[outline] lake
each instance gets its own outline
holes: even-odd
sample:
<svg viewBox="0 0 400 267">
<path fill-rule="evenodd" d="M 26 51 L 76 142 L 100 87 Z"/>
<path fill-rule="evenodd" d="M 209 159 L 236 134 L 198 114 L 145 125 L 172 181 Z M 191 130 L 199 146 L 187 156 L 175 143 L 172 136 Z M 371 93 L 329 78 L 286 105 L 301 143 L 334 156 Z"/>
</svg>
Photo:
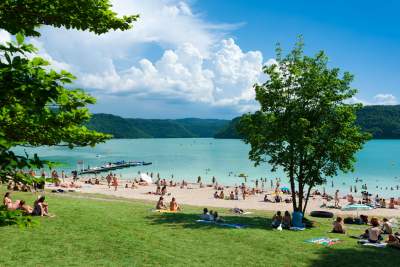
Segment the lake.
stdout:
<svg viewBox="0 0 400 267">
<path fill-rule="evenodd" d="M 138 171 L 160 173 L 161 178 L 170 178 L 173 174 L 175 179 L 191 181 L 195 181 L 197 176 L 201 176 L 203 181 L 211 181 L 212 175 L 216 177 L 218 182 L 227 185 L 240 184 L 244 180 L 236 176 L 242 172 L 249 176 L 248 181 L 254 180 L 263 177 L 270 178 L 280 177 L 287 184 L 285 176 L 280 170 L 272 174 L 269 167 L 266 163 L 256 168 L 248 158 L 249 146 L 239 140 L 223 139 L 199 138 L 179 139 L 114 139 L 93 148 L 89 147 L 69 149 L 65 147 L 41 147 L 33 149 L 24 149 L 29 153 L 37 152 L 43 159 L 64 163 L 56 169 L 69 171 L 77 169 L 77 161 L 82 160 L 85 166 L 98 166 L 108 162 L 135 160 L 152 162 L 153 165 L 128 168 L 114 171 L 124 178 L 134 178 Z M 334 188 L 331 186 L 332 181 L 330 177 L 325 187 L 327 192 L 332 192 L 335 188 L 339 188 L 343 194 L 349 192 L 350 186 L 355 184 L 355 177 L 363 180 L 356 185 L 359 191 L 362 183 L 367 183 L 370 193 L 377 193 L 381 195 L 399 197 L 400 191 L 396 190 L 396 186 L 400 184 L 400 160 L 398 156 L 400 149 L 400 140 L 372 140 L 367 143 L 362 151 L 357 154 L 357 160 L 354 173 L 340 174 L 334 180 Z M 15 148 L 16 153 L 22 153 L 24 148 Z M 394 190 L 390 190 L 392 186 Z"/>
</svg>

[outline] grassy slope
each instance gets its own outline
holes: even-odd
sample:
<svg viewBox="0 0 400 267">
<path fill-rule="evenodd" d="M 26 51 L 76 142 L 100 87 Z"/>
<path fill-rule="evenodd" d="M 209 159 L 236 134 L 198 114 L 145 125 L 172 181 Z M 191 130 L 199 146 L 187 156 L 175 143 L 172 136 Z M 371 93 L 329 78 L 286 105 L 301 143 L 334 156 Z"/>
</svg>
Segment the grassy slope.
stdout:
<svg viewBox="0 0 400 267">
<path fill-rule="evenodd" d="M 112 199 L 85 199 L 76 194 L 72 197 L 49 195 L 48 200 L 52 212 L 56 214 L 56 218 L 38 218 L 41 222 L 39 226 L 22 230 L 15 226 L 0 227 L 0 266 L 186 266 L 375 266 L 400 266 L 399 250 L 389 249 L 377 249 L 358 246 L 355 240 L 347 237 L 328 233 L 331 221 L 327 219 L 318 219 L 315 228 L 301 232 L 284 231 L 280 232 L 268 228 L 270 215 L 259 211 L 248 217 L 233 216 L 228 213 L 222 215 L 227 221 L 249 225 L 247 229 L 229 229 L 194 223 L 201 208 L 185 207 L 185 212 L 178 214 L 160 214 L 149 212 L 152 204 L 144 202 Z M 316 245 L 303 243 L 305 239 L 326 236 L 343 238 L 344 242 L 328 248 Z M 26 193 L 16 193 L 13 198 L 33 201 L 34 195 Z M 360 234 L 362 229 L 350 229 L 350 234 Z M 4 194 L 4 190 L 0 188 L 0 193 Z"/>
</svg>

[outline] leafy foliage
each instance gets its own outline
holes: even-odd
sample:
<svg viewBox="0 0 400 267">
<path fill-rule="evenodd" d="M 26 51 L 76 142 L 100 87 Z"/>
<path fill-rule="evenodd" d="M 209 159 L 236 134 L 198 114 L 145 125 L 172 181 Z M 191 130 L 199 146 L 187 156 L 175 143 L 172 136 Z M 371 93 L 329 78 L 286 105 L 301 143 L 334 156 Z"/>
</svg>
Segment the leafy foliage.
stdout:
<svg viewBox="0 0 400 267">
<path fill-rule="evenodd" d="M 7 210 L 6 206 L 0 206 L 0 226 L 15 225 L 19 225 L 17 226 L 24 227 L 32 226 L 36 223 L 33 221 L 31 216 L 25 215 L 24 215 L 22 211 L 18 210 L 12 210 L 14 211 Z"/>
<path fill-rule="evenodd" d="M 111 10 L 111 5 L 109 0 L 12 0 L 2 0 L 0 3 L 0 28 L 4 29 L 12 34 L 16 34 L 23 31 L 27 36 L 39 36 L 40 34 L 36 28 L 43 25 L 51 25 L 58 28 L 63 27 L 69 29 L 88 30 L 97 34 L 102 34 L 111 30 L 126 30 L 131 28 L 133 22 L 138 19 L 138 15 L 125 16 L 118 18 L 116 13 Z"/>
<path fill-rule="evenodd" d="M 200 119 L 192 118 L 172 120 L 166 119 L 127 119 L 117 116 L 109 114 L 94 114 L 90 121 L 87 123 L 87 127 L 94 130 L 111 134 L 116 138 L 181 138 L 204 137 L 213 137 L 220 129 L 228 124 L 229 120 L 207 119 Z"/>
<path fill-rule="evenodd" d="M 268 162 L 272 167 L 273 171 L 280 167 L 287 174 L 290 180 L 293 202 L 293 209 L 300 212 L 305 208 L 304 201 L 305 186 L 308 185 L 307 199 L 313 186 L 324 183 L 327 177 L 335 176 L 338 170 L 345 172 L 351 171 L 355 160 L 354 155 L 368 139 L 369 135 L 361 132 L 359 127 L 355 125 L 356 115 L 356 110 L 360 108 L 360 104 L 346 104 L 346 100 L 352 97 L 357 91 L 349 86 L 354 77 L 346 71 L 340 78 L 340 69 L 327 67 L 328 57 L 321 51 L 313 57 L 303 56 L 303 43 L 301 38 L 296 46 L 286 57 L 282 57 L 280 47 L 277 48 L 277 64 L 264 67 L 264 72 L 271 78 L 264 83 L 255 85 L 256 99 L 260 104 L 261 109 L 253 114 L 245 114 L 240 120 L 238 127 L 239 133 L 243 136 L 243 140 L 252 146 L 248 156 L 257 165 L 263 162 Z"/>
<path fill-rule="evenodd" d="M 30 159 L 28 155 L 18 156 L 11 152 L 10 148 L 17 145 L 27 146 L 54 145 L 64 145 L 68 147 L 94 145 L 111 137 L 110 135 L 99 133 L 81 125 L 91 118 L 87 106 L 95 103 L 95 99 L 80 89 L 72 89 L 65 87 L 72 83 L 75 78 L 71 73 L 63 70 L 59 72 L 52 70 L 49 62 L 35 55 L 37 51 L 33 45 L 24 42 L 24 34 L 28 36 L 40 36 L 37 27 L 45 25 L 91 31 L 97 34 L 101 34 L 113 29 L 127 30 L 131 27 L 131 23 L 137 19 L 138 15 L 119 17 L 110 9 L 111 5 L 108 0 L 74 0 L 66 1 L 56 0 L 52 1 L 34 0 L 5 0 L 0 2 L 0 28 L 16 35 L 14 41 L 0 44 L 0 171 L 0 180 L 19 179 L 27 183 L 31 183 L 33 178 L 16 172 L 18 169 L 34 167 L 41 168 L 46 162 L 41 161 L 36 154 Z"/>
</svg>

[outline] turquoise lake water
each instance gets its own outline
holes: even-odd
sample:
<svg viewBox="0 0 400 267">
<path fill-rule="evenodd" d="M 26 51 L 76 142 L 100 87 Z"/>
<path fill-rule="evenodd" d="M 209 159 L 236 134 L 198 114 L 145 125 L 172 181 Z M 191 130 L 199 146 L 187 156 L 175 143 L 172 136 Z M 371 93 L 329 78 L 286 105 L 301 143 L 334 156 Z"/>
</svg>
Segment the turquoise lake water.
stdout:
<svg viewBox="0 0 400 267">
<path fill-rule="evenodd" d="M 115 171 L 117 174 L 121 174 L 123 178 L 133 178 L 138 171 L 160 173 L 162 178 L 170 178 L 173 173 L 175 179 L 191 181 L 195 181 L 197 176 L 201 176 L 203 181 L 211 181 L 212 176 L 216 177 L 219 183 L 230 185 L 239 184 L 244 180 L 234 175 L 241 173 L 249 175 L 248 182 L 265 176 L 268 180 L 279 176 L 285 183 L 285 175 L 280 171 L 272 173 L 267 163 L 256 168 L 248 158 L 249 147 L 240 140 L 197 138 L 191 139 L 114 139 L 93 148 L 87 147 L 70 149 L 63 147 L 43 147 L 25 150 L 29 153 L 36 152 L 44 159 L 55 161 L 64 163 L 57 169 L 69 171 L 77 169 L 77 160 L 83 160 L 85 166 L 98 166 L 108 162 L 135 160 L 152 162 L 152 165 L 129 168 Z M 332 192 L 335 188 L 339 188 L 343 194 L 349 192 L 351 185 L 355 185 L 355 178 L 363 179 L 362 183 L 367 183 L 369 192 L 381 195 L 399 197 L 400 191 L 395 189 L 400 183 L 400 140 L 372 140 L 365 145 L 364 149 L 357 154 L 357 160 L 354 173 L 341 174 L 334 178 L 334 189 L 330 177 L 325 187 L 327 192 Z M 21 153 L 24 149 L 18 147 L 15 151 Z M 356 184 L 359 192 L 361 183 Z M 392 186 L 394 190 L 390 190 Z"/>
</svg>

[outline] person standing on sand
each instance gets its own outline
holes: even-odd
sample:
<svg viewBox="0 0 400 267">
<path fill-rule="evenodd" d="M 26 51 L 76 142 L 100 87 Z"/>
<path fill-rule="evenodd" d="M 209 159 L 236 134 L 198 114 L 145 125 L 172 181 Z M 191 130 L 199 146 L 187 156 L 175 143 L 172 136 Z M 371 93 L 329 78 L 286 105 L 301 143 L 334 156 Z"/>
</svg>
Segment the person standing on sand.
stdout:
<svg viewBox="0 0 400 267">
<path fill-rule="evenodd" d="M 110 185 L 111 185 L 111 181 L 112 177 L 111 179 L 111 173 L 106 176 L 107 183 L 109 188 L 111 188 Z"/>
<path fill-rule="evenodd" d="M 117 191 L 118 185 L 118 180 L 115 174 L 114 173 L 112 185 L 114 186 L 115 190 L 116 191 Z"/>
<path fill-rule="evenodd" d="M 334 199 L 335 201 L 334 205 L 336 208 L 339 207 L 339 190 L 336 190 Z"/>
<path fill-rule="evenodd" d="M 239 192 L 238 187 L 235 187 L 235 200 L 238 200 L 239 198 Z"/>
</svg>

